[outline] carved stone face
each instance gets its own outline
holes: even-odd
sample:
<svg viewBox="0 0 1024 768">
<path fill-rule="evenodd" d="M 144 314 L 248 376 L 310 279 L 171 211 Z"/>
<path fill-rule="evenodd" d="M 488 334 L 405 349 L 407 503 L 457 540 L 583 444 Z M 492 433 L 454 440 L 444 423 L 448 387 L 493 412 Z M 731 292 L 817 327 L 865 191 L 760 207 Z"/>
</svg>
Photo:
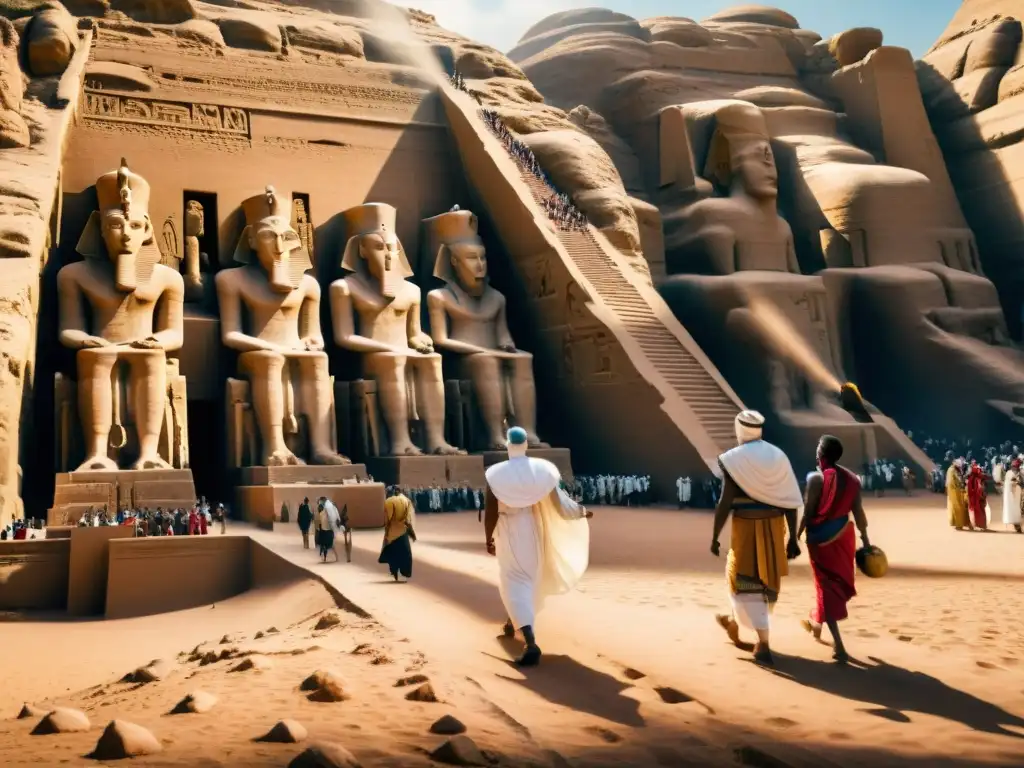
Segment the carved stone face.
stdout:
<svg viewBox="0 0 1024 768">
<path fill-rule="evenodd" d="M 741 143 L 733 153 L 731 160 L 732 171 L 739 176 L 747 193 L 755 199 L 775 199 L 778 194 L 778 176 L 773 152 L 768 139 L 755 139 Z"/>
<path fill-rule="evenodd" d="M 185 220 L 185 228 L 187 236 L 196 237 L 202 237 L 204 234 L 204 211 L 202 206 L 198 201 L 190 200 L 187 205 Z"/>
<path fill-rule="evenodd" d="M 153 228 L 147 213 L 137 214 L 133 210 L 128 218 L 120 208 L 105 210 L 101 216 L 101 232 L 108 254 L 115 266 L 115 278 L 118 289 L 127 292 L 135 291 L 137 284 L 137 257 L 143 245 L 153 238 Z"/>
<path fill-rule="evenodd" d="M 252 228 L 250 243 L 268 277 L 272 289 L 277 292 L 288 293 L 293 290 L 289 262 L 293 251 L 301 247 L 301 240 L 287 219 L 282 217 L 267 217 L 259 222 Z"/>
<path fill-rule="evenodd" d="M 398 284 L 404 280 L 400 267 L 401 263 L 398 240 L 394 233 L 389 232 L 385 234 L 372 233 L 362 236 L 359 242 L 360 257 L 365 261 L 369 274 L 379 282 L 382 295 L 387 298 L 393 298 L 396 294 Z"/>
<path fill-rule="evenodd" d="M 449 246 L 451 265 L 457 281 L 461 287 L 471 295 L 478 295 L 483 292 L 487 278 L 487 265 L 486 252 L 483 245 L 472 243 L 456 243 Z"/>
</svg>

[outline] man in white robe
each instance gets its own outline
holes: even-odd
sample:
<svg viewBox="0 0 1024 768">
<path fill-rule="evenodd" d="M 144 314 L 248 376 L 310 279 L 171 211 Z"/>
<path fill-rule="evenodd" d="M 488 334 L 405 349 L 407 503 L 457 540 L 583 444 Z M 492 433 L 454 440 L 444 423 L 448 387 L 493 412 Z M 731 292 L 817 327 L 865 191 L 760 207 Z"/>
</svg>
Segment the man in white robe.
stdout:
<svg viewBox="0 0 1024 768">
<path fill-rule="evenodd" d="M 1010 467 L 1003 476 L 1002 493 L 1002 521 L 1004 525 L 1013 526 L 1017 533 L 1022 533 L 1022 501 L 1021 497 L 1024 492 L 1024 479 L 1021 472 L 1021 461 L 1015 458 L 1010 462 Z"/>
<path fill-rule="evenodd" d="M 536 615 L 547 597 L 568 592 L 579 582 L 589 564 L 589 526 L 586 520 L 593 515 L 571 499 L 560 487 L 560 473 L 555 465 L 546 460 L 527 457 L 527 432 L 514 426 L 507 434 L 508 460 L 491 466 L 486 472 L 485 531 L 487 552 L 498 559 L 500 595 L 509 618 L 504 627 L 505 636 L 512 636 L 517 629 L 521 633 L 527 647 L 516 663 L 521 666 L 533 666 L 540 662 L 541 651 L 537 644 L 534 629 Z"/>
<path fill-rule="evenodd" d="M 762 439 L 764 417 L 756 411 L 743 411 L 734 419 L 738 446 L 720 455 L 716 475 L 722 478 L 723 484 L 715 515 L 711 551 L 717 557 L 720 553 L 719 537 L 728 518 L 732 517 L 731 544 L 725 568 L 732 612 L 716 616 L 716 620 L 734 644 L 740 646 L 739 626 L 756 631 L 758 641 L 754 648 L 754 661 L 771 666 L 773 662 L 770 646 L 770 619 L 781 589 L 782 578 L 788 574 L 788 560 L 799 556 L 800 549 L 797 543 L 797 512 L 803 505 L 803 500 L 791 462 L 779 448 Z"/>
</svg>

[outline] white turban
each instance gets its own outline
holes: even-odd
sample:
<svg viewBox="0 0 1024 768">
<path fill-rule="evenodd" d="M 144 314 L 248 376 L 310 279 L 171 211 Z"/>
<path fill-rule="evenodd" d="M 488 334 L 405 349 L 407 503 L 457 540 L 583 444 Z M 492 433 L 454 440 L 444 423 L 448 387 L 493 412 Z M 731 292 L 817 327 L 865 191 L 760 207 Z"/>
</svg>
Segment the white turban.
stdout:
<svg viewBox="0 0 1024 768">
<path fill-rule="evenodd" d="M 757 440 L 762 439 L 763 431 L 763 427 L 765 420 L 763 415 L 756 411 L 748 410 L 744 410 L 736 416 L 734 425 L 737 441 L 740 445 Z"/>
</svg>

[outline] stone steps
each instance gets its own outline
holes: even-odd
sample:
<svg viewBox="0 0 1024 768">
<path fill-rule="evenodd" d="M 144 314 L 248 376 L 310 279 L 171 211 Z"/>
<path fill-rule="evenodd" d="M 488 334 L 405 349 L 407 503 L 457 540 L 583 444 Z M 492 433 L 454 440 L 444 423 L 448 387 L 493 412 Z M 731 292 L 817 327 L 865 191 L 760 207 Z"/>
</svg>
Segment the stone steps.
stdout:
<svg viewBox="0 0 1024 768">
<path fill-rule="evenodd" d="M 577 267 L 587 279 L 596 294 L 592 299 L 598 300 L 612 310 L 641 351 L 675 393 L 686 402 L 720 452 L 731 446 L 734 440 L 733 422 L 739 408 L 706 368 L 661 321 L 650 303 L 650 299 L 629 282 L 598 242 L 589 228 L 585 231 L 557 231 L 556 235 Z M 537 203 L 542 204 L 556 192 L 546 183 L 520 166 L 521 176 Z"/>
</svg>

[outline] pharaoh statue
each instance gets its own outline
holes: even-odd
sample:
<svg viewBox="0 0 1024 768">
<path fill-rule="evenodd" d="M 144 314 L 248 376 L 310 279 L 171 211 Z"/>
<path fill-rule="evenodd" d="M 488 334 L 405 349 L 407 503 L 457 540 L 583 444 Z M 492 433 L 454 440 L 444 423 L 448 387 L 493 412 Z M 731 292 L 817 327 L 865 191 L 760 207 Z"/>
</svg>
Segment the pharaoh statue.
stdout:
<svg viewBox="0 0 1024 768">
<path fill-rule="evenodd" d="M 171 467 L 158 453 L 164 419 L 167 394 L 167 353 L 179 350 L 183 343 L 183 280 L 178 272 L 159 263 L 160 255 L 149 213 L 150 187 L 147 181 L 130 170 L 123 158 L 119 169 L 100 176 L 96 183 L 98 210 L 92 213 L 76 247 L 85 260 L 64 266 L 57 275 L 60 344 L 76 350 L 79 409 L 88 457 L 77 471 L 118 469 L 118 463 L 108 456 L 108 441 L 113 426 L 122 434 L 111 447 L 124 447 L 126 440 L 120 416 L 122 382 L 127 381 L 126 405 L 137 432 L 139 454 L 132 469 L 162 469 Z"/>
<path fill-rule="evenodd" d="M 775 414 L 800 421 L 809 410 L 846 421 L 844 412 L 822 395 L 822 387 L 839 378 L 839 360 L 833 349 L 835 336 L 829 325 L 824 284 L 820 277 L 801 275 L 790 225 L 778 214 L 778 175 L 765 118 L 759 107 L 744 101 L 727 100 L 686 105 L 693 114 L 712 116 L 714 123 L 703 166 L 705 176 L 719 195 L 699 200 L 667 216 L 666 225 L 672 229 L 673 246 L 667 264 L 670 275 L 659 288 L 675 313 L 687 324 L 724 370 L 733 367 L 742 380 L 742 365 L 732 358 L 752 355 L 763 362 L 762 386 L 750 388 L 769 393 L 768 405 Z M 807 369 L 817 370 L 820 375 L 808 378 Z M 756 399 L 756 393 L 744 392 L 743 396 Z M 784 338 L 794 332 L 797 338 Z"/>
<path fill-rule="evenodd" d="M 673 222 L 677 227 L 674 253 L 683 255 L 684 263 L 668 264 L 669 271 L 723 275 L 752 270 L 800 273 L 791 227 L 778 213 L 778 173 L 765 119 L 760 109 L 751 103 L 734 101 L 714 105 L 715 127 L 704 168 L 704 177 L 727 194 L 723 197 L 709 197 L 681 210 Z"/>
<path fill-rule="evenodd" d="M 238 352 L 238 370 L 250 383 L 253 408 L 262 448 L 261 463 L 266 466 L 298 465 L 306 463 L 286 445 L 285 434 L 298 434 L 297 413 L 306 418 L 309 438 L 309 462 L 326 466 L 350 463 L 332 447 L 333 394 L 320 323 L 320 288 L 315 278 L 306 272 L 313 266 L 290 222 L 289 205 L 269 185 L 264 193 L 250 197 L 242 203 L 246 224 L 234 253 L 234 261 L 244 266 L 218 271 L 215 280 L 220 312 L 221 335 L 224 345 Z"/>
<path fill-rule="evenodd" d="M 421 328 L 421 293 L 419 287 L 408 280 L 413 272 L 395 230 L 397 213 L 394 207 L 379 203 L 369 203 L 346 210 L 344 216 L 349 236 L 340 266 L 349 274 L 331 284 L 330 298 L 335 342 L 342 348 L 361 354 L 364 375 L 376 381 L 384 420 L 390 436 L 390 454 L 397 456 L 419 455 L 423 452 L 412 442 L 409 422 L 418 418 L 423 420 L 427 453 L 456 456 L 465 452 L 448 444 L 444 437 L 445 397 L 441 356 L 434 351 L 432 340 Z"/>
<path fill-rule="evenodd" d="M 204 276 L 201 270 L 201 266 L 208 266 L 206 254 L 200 252 L 200 240 L 205 233 L 204 209 L 200 202 L 190 199 L 186 204 L 185 219 L 184 260 L 181 266 L 184 277 L 187 301 L 201 301 L 204 295 Z"/>
<path fill-rule="evenodd" d="M 446 285 L 428 293 L 427 300 L 431 336 L 435 349 L 455 354 L 459 361 L 460 375 L 471 380 L 488 437 L 489 450 L 504 450 L 505 419 L 527 430 L 529 444 L 534 447 L 543 446 L 536 432 L 536 397 L 531 354 L 517 349 L 507 327 L 505 296 L 489 284 L 485 248 L 478 234 L 478 219 L 471 211 L 455 210 L 424 220 L 432 235 L 430 240 L 438 245 L 433 274 Z"/>
</svg>

